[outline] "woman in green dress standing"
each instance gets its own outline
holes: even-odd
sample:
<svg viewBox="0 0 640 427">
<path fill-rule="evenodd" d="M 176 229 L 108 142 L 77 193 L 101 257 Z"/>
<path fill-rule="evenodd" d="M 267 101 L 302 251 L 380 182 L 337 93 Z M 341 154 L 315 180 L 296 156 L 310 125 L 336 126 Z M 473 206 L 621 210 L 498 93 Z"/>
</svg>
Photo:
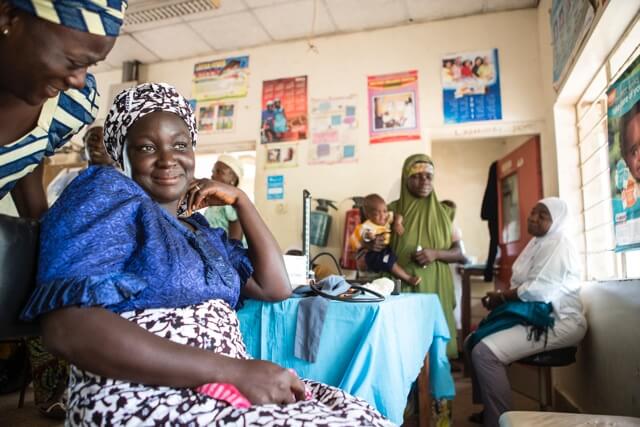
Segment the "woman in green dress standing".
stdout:
<svg viewBox="0 0 640 427">
<path fill-rule="evenodd" d="M 403 282 L 403 292 L 436 293 L 439 297 L 449 328 L 451 338 L 447 346 L 447 354 L 449 358 L 458 358 L 456 325 L 453 313 L 455 305 L 455 298 L 453 280 L 448 264 L 465 261 L 459 242 L 452 237 L 452 222 L 450 218 L 450 208 L 440 203 L 433 188 L 434 164 L 430 157 L 424 154 L 415 154 L 406 159 L 402 170 L 401 193 L 400 198 L 389 205 L 388 209 L 403 217 L 404 234 L 392 236 L 391 246 L 398 258 L 397 262 L 411 275 L 419 276 L 422 280 L 419 285 L 415 286 Z"/>
</svg>

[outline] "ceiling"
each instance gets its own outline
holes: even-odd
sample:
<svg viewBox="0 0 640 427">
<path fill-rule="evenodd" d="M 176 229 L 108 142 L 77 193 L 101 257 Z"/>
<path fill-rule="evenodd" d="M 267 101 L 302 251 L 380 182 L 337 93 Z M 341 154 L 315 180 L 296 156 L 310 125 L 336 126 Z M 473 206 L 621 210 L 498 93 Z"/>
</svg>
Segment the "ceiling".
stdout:
<svg viewBox="0 0 640 427">
<path fill-rule="evenodd" d="M 291 40 L 308 38 L 312 33 L 316 36 L 324 36 L 452 18 L 461 16 L 537 7 L 539 0 L 219 0 L 219 8 L 213 8 L 211 0 L 130 0 L 127 19 L 114 48 L 104 62 L 92 68 L 93 73 L 121 68 L 122 62 L 136 60 L 144 64 L 180 59 L 206 54 L 218 54 L 229 51 Z"/>
</svg>

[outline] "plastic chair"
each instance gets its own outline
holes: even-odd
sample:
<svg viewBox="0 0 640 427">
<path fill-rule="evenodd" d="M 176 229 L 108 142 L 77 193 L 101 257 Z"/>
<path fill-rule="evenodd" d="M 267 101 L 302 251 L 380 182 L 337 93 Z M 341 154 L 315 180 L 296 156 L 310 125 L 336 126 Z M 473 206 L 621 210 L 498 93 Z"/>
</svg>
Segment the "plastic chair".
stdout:
<svg viewBox="0 0 640 427">
<path fill-rule="evenodd" d="M 19 316 L 35 286 L 36 269 L 37 265 L 39 227 L 37 221 L 28 219 L 0 215 L 0 341 L 18 342 L 27 338 L 40 335 L 39 325 L 35 322 L 23 322 L 19 320 Z M 28 385 L 27 379 L 21 389 L 18 407 L 23 407 L 25 391 Z M 25 356 L 24 373 L 28 372 L 29 366 L 28 357 Z"/>
</svg>

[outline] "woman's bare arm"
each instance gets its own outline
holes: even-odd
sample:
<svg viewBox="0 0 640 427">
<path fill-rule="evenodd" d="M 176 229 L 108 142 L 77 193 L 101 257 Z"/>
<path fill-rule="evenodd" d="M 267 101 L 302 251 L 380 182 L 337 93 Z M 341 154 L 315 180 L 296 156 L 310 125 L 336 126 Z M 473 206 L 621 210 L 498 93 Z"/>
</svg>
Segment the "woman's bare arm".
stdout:
<svg viewBox="0 0 640 427">
<path fill-rule="evenodd" d="M 288 298 L 291 294 L 291 287 L 285 267 L 281 249 L 270 231 L 260 216 L 255 207 L 243 192 L 235 204 L 239 220 L 246 235 L 250 258 L 254 267 L 253 278 L 256 284 L 250 283 L 244 289 L 244 294 L 249 297 L 272 301 L 278 301 Z"/>
<path fill-rule="evenodd" d="M 278 301 L 288 298 L 291 294 L 291 287 L 285 267 L 280 247 L 250 200 L 244 192 L 238 188 L 208 179 L 200 179 L 191 183 L 187 197 L 190 210 L 195 210 L 214 205 L 231 205 L 236 209 L 239 222 L 247 239 L 249 256 L 254 268 L 253 280 L 248 283 L 243 289 L 243 294 L 253 298 L 269 301 Z"/>
<path fill-rule="evenodd" d="M 44 343 L 54 353 L 69 361 L 80 368 L 105 377 L 150 385 L 160 385 L 174 387 L 194 387 L 213 382 L 232 383 L 253 403 L 287 403 L 302 399 L 304 395 L 304 385 L 292 374 L 285 369 L 269 362 L 257 360 L 239 360 L 217 354 L 210 351 L 176 343 L 153 334 L 133 323 L 103 308 L 90 308 L 68 307 L 49 312 L 41 319 Z"/>
<path fill-rule="evenodd" d="M 46 196 L 42 183 L 44 166 L 41 162 L 30 174 L 26 175 L 19 180 L 11 191 L 11 195 L 19 215 L 28 218 L 39 219 L 48 208 Z"/>
</svg>

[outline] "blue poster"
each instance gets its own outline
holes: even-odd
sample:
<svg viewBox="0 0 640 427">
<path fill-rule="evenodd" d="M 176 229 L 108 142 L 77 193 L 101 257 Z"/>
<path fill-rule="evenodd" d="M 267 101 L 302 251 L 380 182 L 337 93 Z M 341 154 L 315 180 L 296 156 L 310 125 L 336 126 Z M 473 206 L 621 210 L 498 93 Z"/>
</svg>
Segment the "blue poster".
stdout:
<svg viewBox="0 0 640 427">
<path fill-rule="evenodd" d="M 498 49 L 454 54 L 445 57 L 442 61 L 441 77 L 443 92 L 443 103 L 444 123 L 449 124 L 502 119 L 498 55 Z"/>
<path fill-rule="evenodd" d="M 284 198 L 284 175 L 272 175 L 267 177 L 267 200 L 280 200 Z"/>
<path fill-rule="evenodd" d="M 640 248 L 640 58 L 637 58 L 628 68 L 616 82 L 607 91 L 608 144 L 611 181 L 611 191 L 616 251 L 624 251 L 628 249 Z"/>
<path fill-rule="evenodd" d="M 595 15 L 593 7 L 590 1 L 586 0 L 575 0 L 571 1 L 563 0 L 553 0 L 550 16 L 550 26 L 552 35 L 553 57 L 553 81 L 556 86 L 559 83 L 565 71 L 566 66 L 575 50 L 586 34 Z"/>
</svg>

